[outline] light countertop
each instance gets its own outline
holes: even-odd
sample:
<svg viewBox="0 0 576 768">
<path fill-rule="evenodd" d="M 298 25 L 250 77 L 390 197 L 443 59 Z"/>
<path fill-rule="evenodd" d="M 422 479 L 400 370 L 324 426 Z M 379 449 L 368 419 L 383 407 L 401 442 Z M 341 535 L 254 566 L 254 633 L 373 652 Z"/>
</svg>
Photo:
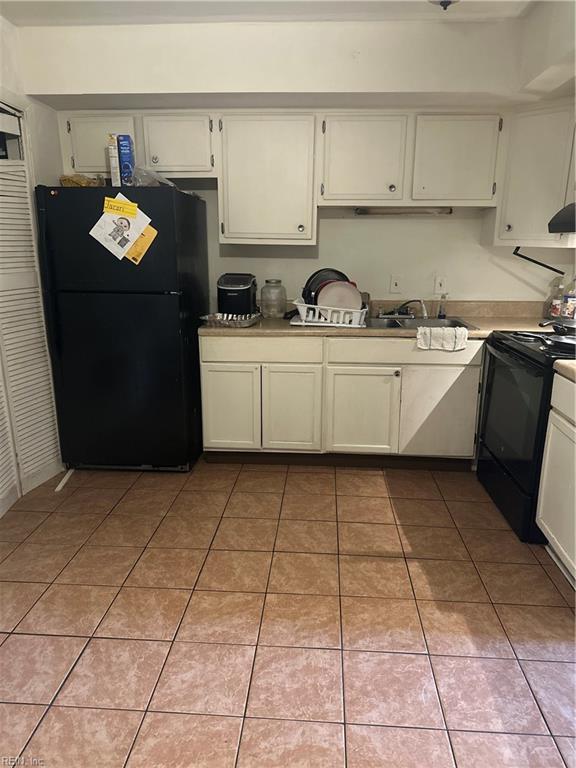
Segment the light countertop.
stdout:
<svg viewBox="0 0 576 768">
<path fill-rule="evenodd" d="M 557 360 L 554 364 L 554 370 L 560 375 L 572 381 L 572 382 L 576 382 L 576 360 Z"/>
<path fill-rule="evenodd" d="M 200 327 L 199 336 L 232 336 L 243 337 L 322 336 L 416 338 L 416 329 L 392 328 L 355 328 L 337 327 L 291 326 L 288 320 L 263 319 L 256 324 L 248 328 L 220 328 Z M 477 330 L 469 330 L 469 339 L 485 339 L 495 330 L 538 332 L 544 331 L 538 324 L 541 318 L 503 317 L 461 317 L 464 321 L 476 326 Z"/>
</svg>

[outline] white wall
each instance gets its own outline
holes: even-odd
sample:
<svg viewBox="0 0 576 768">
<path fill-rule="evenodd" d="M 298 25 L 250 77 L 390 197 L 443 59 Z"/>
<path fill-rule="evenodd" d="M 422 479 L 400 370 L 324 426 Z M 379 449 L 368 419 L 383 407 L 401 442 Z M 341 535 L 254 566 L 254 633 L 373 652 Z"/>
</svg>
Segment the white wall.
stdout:
<svg viewBox="0 0 576 768">
<path fill-rule="evenodd" d="M 218 216 L 216 190 L 197 192 L 207 202 L 210 279 L 212 308 L 215 309 L 216 279 L 224 272 L 250 272 L 256 275 L 260 289 L 267 277 L 281 277 L 290 298 L 298 296 L 308 276 L 321 267 L 330 266 L 341 269 L 364 290 L 370 291 L 372 298 L 439 298 L 432 293 L 435 274 L 446 276 L 449 295 L 451 299 L 506 300 L 543 300 L 548 295 L 553 273 L 522 261 L 512 255 L 512 248 L 486 248 L 479 243 L 483 212 L 476 210 L 458 210 L 453 216 L 388 216 L 376 218 L 325 218 L 320 214 L 317 246 L 220 246 L 218 242 Z M 574 250 L 563 249 L 528 249 L 527 253 L 572 274 L 574 270 Z M 402 294 L 390 294 L 389 287 L 391 273 L 402 279 Z"/>
</svg>

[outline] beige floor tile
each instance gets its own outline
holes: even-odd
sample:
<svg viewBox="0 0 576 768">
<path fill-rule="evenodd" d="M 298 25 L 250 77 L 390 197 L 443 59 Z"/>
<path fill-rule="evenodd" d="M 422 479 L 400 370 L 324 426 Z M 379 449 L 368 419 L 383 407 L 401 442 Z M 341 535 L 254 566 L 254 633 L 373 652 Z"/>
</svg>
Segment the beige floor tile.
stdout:
<svg viewBox="0 0 576 768">
<path fill-rule="evenodd" d="M 144 550 L 138 547 L 88 546 L 83 546 L 56 579 L 57 583 L 109 586 L 117 586 L 121 585 Z"/>
<path fill-rule="evenodd" d="M 573 612 L 567 607 L 555 607 L 500 605 L 496 609 L 517 655 L 519 659 L 576 662 L 575 618 Z"/>
<path fill-rule="evenodd" d="M 71 488 L 57 493 L 51 488 L 41 486 L 29 492 L 12 505 L 10 510 L 15 512 L 26 511 L 50 513 L 59 508 L 63 503 L 75 490 Z"/>
<path fill-rule="evenodd" d="M 337 496 L 337 507 L 338 519 L 340 522 L 359 523 L 367 523 L 394 524 L 395 520 L 390 499 L 386 497 L 369 497 Z"/>
<path fill-rule="evenodd" d="M 76 515 L 55 513 L 40 525 L 28 538 L 26 543 L 33 544 L 44 544 L 54 546 L 81 546 L 99 526 L 103 520 L 106 513 Z"/>
<path fill-rule="evenodd" d="M 409 526 L 399 528 L 404 554 L 407 558 L 449 560 L 471 560 L 458 531 L 454 528 Z"/>
<path fill-rule="evenodd" d="M 269 592 L 304 594 L 315 594 L 338 595 L 338 563 L 336 555 L 324 554 L 305 554 L 276 552 L 273 558 L 269 587 Z"/>
<path fill-rule="evenodd" d="M 304 768 L 309 765 L 318 768 L 345 768 L 343 725 L 333 723 L 318 723 L 284 720 L 258 720 L 249 718 L 245 721 L 239 753 L 238 768 L 254 768 L 258 766 L 265 768 Z"/>
<path fill-rule="evenodd" d="M 185 590 L 136 588 L 123 587 L 98 628 L 95 636 L 133 639 L 172 640 L 189 599 L 190 592 Z"/>
<path fill-rule="evenodd" d="M 418 603 L 421 618 L 430 654 L 459 656 L 514 658 L 514 654 L 494 609 L 490 604 L 455 602 L 437 602 L 423 600 Z"/>
<path fill-rule="evenodd" d="M 200 473 L 204 473 L 212 471 L 221 472 L 223 471 L 234 472 L 238 474 L 243 467 L 243 463 L 235 463 L 225 462 L 218 460 L 211 460 L 214 458 L 212 454 L 200 457 L 192 469 L 192 472 L 196 474 Z"/>
<path fill-rule="evenodd" d="M 137 563 L 126 581 L 126 586 L 139 587 L 156 587 L 192 589 L 203 564 L 207 552 L 203 550 L 189 549 L 159 549 L 147 548 Z"/>
<path fill-rule="evenodd" d="M 80 487 L 73 492 L 58 508 L 58 513 L 73 513 L 77 514 L 84 513 L 92 514 L 97 513 L 109 513 L 122 497 L 125 491 L 121 489 L 104 489 L 86 488 Z"/>
<path fill-rule="evenodd" d="M 159 520 L 166 514 L 176 497 L 176 491 L 143 489 L 137 487 L 128 491 L 116 506 L 113 511 L 114 515 L 118 514 L 140 516 Z"/>
<path fill-rule="evenodd" d="M 335 479 L 331 474 L 309 472 L 311 473 L 289 473 L 286 483 L 285 492 L 288 494 L 296 494 L 305 496 L 309 494 L 335 494 Z"/>
<path fill-rule="evenodd" d="M 426 647 L 415 600 L 402 600 L 354 597 L 341 598 L 344 648 L 348 650 L 381 651 L 411 653 L 426 653 Z"/>
<path fill-rule="evenodd" d="M 252 646 L 236 645 L 191 643 L 175 643 L 172 648 L 151 702 L 150 709 L 155 710 L 202 714 L 243 715 L 251 673 L 255 648 Z"/>
<path fill-rule="evenodd" d="M 447 723 L 449 729 L 462 730 L 504 732 L 508 733 L 547 734 L 547 729 L 517 661 L 512 660 L 477 658 L 459 658 L 434 656 L 431 660 Z"/>
<path fill-rule="evenodd" d="M 410 499 L 421 499 L 438 500 L 443 499 L 431 472 L 424 470 L 400 470 L 388 469 L 384 472 L 389 491 L 391 497 Z"/>
<path fill-rule="evenodd" d="M 236 481 L 238 475 L 238 471 L 216 470 L 196 471 L 190 474 L 184 486 L 183 490 L 188 491 L 212 491 L 230 493 Z"/>
<path fill-rule="evenodd" d="M 205 550 L 209 548 L 219 523 L 218 518 L 183 518 L 172 516 L 163 519 L 149 542 L 148 547 L 173 548 L 188 548 Z"/>
<path fill-rule="evenodd" d="M 276 551 L 297 552 L 328 553 L 337 553 L 338 549 L 336 523 L 332 522 L 295 520 L 284 519 L 280 521 L 275 547 Z"/>
<path fill-rule="evenodd" d="M 234 492 L 231 496 L 224 512 L 224 517 L 277 519 L 280 514 L 280 510 L 282 499 L 282 493 L 238 493 Z"/>
<path fill-rule="evenodd" d="M 55 700 L 55 705 L 89 707 L 111 709 L 135 709 L 144 710 L 147 706 L 171 645 L 166 642 L 136 640 L 92 639 L 87 646 Z"/>
<path fill-rule="evenodd" d="M 484 488 L 478 480 L 475 473 L 471 472 L 443 471 L 432 472 L 434 479 L 439 487 L 444 499 L 455 501 L 490 501 L 490 498 Z"/>
<path fill-rule="evenodd" d="M 58 547 L 42 544 L 30 544 L 24 542 L 0 564 L 0 580 L 7 581 L 51 582 L 71 559 L 77 551 L 78 547 Z"/>
<path fill-rule="evenodd" d="M 451 740 L 459 768 L 486 768 L 486 766 L 496 766 L 500 768 L 564 768 L 562 760 L 552 738 L 548 736 L 451 732 Z"/>
<path fill-rule="evenodd" d="M 430 600 L 468 602 L 489 602 L 489 598 L 473 564 L 469 562 L 430 560 L 415 560 L 407 560 L 411 580 L 416 598 L 420 600 Z"/>
<path fill-rule="evenodd" d="M 307 647 L 340 648 L 340 607 L 338 598 L 318 595 L 267 594 L 259 640 L 260 645 Z"/>
<path fill-rule="evenodd" d="M 446 503 L 450 513 L 456 524 L 460 528 L 506 530 L 510 530 L 510 526 L 504 517 L 492 502 L 462 501 L 447 500 Z"/>
<path fill-rule="evenodd" d="M 26 635 L 10 635 L 0 647 L 0 701 L 39 704 L 48 704 L 80 654 L 86 642 L 85 638 L 71 637 L 57 637 Z"/>
<path fill-rule="evenodd" d="M 247 716 L 254 717 L 341 722 L 343 718 L 342 699 L 341 661 L 340 651 L 320 649 L 280 648 L 258 646 L 248 703 Z"/>
<path fill-rule="evenodd" d="M 530 547 L 520 541 L 514 532 L 510 531 L 462 529 L 461 534 L 472 559 L 476 561 L 512 563 L 522 563 L 535 564 L 537 560 Z"/>
<path fill-rule="evenodd" d="M 286 474 L 275 472 L 262 472 L 251 471 L 247 472 L 241 472 L 234 487 L 235 492 L 259 493 L 263 492 L 274 493 L 282 493 L 286 480 Z"/>
<path fill-rule="evenodd" d="M 453 520 L 444 501 L 440 500 L 428 500 L 414 499 L 394 498 L 392 501 L 395 517 L 398 524 L 404 526 L 420 526 L 443 527 L 453 528 L 454 524 Z"/>
<path fill-rule="evenodd" d="M 6 633 L 0 632 L 0 646 L 6 640 L 9 635 Z"/>
<path fill-rule="evenodd" d="M 366 557 L 355 556 L 339 556 L 341 595 L 392 598 L 412 598 L 413 594 L 405 560 L 400 558 Z"/>
<path fill-rule="evenodd" d="M 265 592 L 267 584 L 272 554 L 267 552 L 227 551 L 211 550 L 208 555 L 196 587 L 201 590 L 208 590 L 240 592 Z"/>
<path fill-rule="evenodd" d="M 0 541 L 5 542 L 20 542 L 27 538 L 35 529 L 49 517 L 48 513 L 37 512 L 14 509 L 10 509 L 4 516 L 0 518 Z"/>
<path fill-rule="evenodd" d="M 555 740 L 557 747 L 563 758 L 567 768 L 576 768 L 576 739 L 568 737 L 556 737 Z"/>
<path fill-rule="evenodd" d="M 19 546 L 18 542 L 4 542 L 0 541 L 0 563 L 4 560 Z"/>
<path fill-rule="evenodd" d="M 91 635 L 106 612 L 118 591 L 115 587 L 67 585 L 66 584 L 52 584 L 17 627 L 19 633 L 67 635 Z"/>
<path fill-rule="evenodd" d="M 574 588 L 556 564 L 542 566 L 547 574 L 562 595 L 567 605 L 572 608 L 576 608 L 576 592 Z"/>
<path fill-rule="evenodd" d="M 165 491 L 181 491 L 189 477 L 189 474 L 184 472 L 143 472 L 134 485 L 134 489 L 142 490 Z"/>
<path fill-rule="evenodd" d="M 495 603 L 534 605 L 564 606 L 565 602 L 553 583 L 540 565 L 508 564 L 478 562 L 477 567 L 491 599 Z"/>
<path fill-rule="evenodd" d="M 41 755 L 45 766 L 52 768 L 67 768 L 71 766 L 90 766 L 97 755 L 98 768 L 116 768 L 124 764 L 142 717 L 142 713 L 124 711 L 54 707 L 48 712 L 22 756 L 31 765 L 31 761 Z"/>
<path fill-rule="evenodd" d="M 288 464 L 262 463 L 255 463 L 253 464 L 246 464 L 242 465 L 242 472 L 249 472 L 253 471 L 258 472 L 279 472 L 286 473 L 288 470 Z"/>
<path fill-rule="evenodd" d="M 288 466 L 288 470 L 289 474 L 294 473 L 299 473 L 326 474 L 335 475 L 335 467 L 330 465 L 301 465 L 296 464 Z"/>
<path fill-rule="evenodd" d="M 343 554 L 368 555 L 395 557 L 402 557 L 402 547 L 396 525 L 387 525 L 364 523 L 339 523 L 338 529 L 339 543 L 339 551 Z"/>
<path fill-rule="evenodd" d="M 65 489 L 76 479 L 82 488 L 111 489 L 129 490 L 142 474 L 138 471 L 102 470 L 76 470 L 66 484 Z"/>
<path fill-rule="evenodd" d="M 235 518 L 224 518 L 220 522 L 217 532 L 212 543 L 212 549 L 233 550 L 273 551 L 278 520 Z"/>
<path fill-rule="evenodd" d="M 558 662 L 522 661 L 521 665 L 534 695 L 550 729 L 552 735 L 557 736 L 576 737 L 576 665 Z"/>
<path fill-rule="evenodd" d="M 545 545 L 533 544 L 527 544 L 536 558 L 542 565 L 549 565 L 554 563 L 554 561 L 548 552 Z"/>
<path fill-rule="evenodd" d="M 0 703 L 0 761 L 4 761 L 6 765 L 10 765 L 10 759 L 13 765 L 17 765 L 16 758 L 26 743 L 46 709 L 43 705 L 19 704 L 10 704 Z"/>
<path fill-rule="evenodd" d="M 126 766 L 130 768 L 193 768 L 234 768 L 236 754 L 242 723 L 242 718 L 166 713 L 154 713 L 147 713 Z"/>
<path fill-rule="evenodd" d="M 209 592 L 195 591 L 192 597 L 175 640 L 192 642 L 242 644 L 256 645 L 264 601 L 264 595 L 251 593 L 231 592 Z"/>
<path fill-rule="evenodd" d="M 11 632 L 19 622 L 32 607 L 49 586 L 47 584 L 26 582 L 0 582 L 0 630 L 7 632 Z"/>
<path fill-rule="evenodd" d="M 176 516 L 184 518 L 199 516 L 204 517 L 221 517 L 228 500 L 228 494 L 223 492 L 201 491 L 183 491 L 177 495 L 174 502 L 167 512 L 168 516 Z"/>
<path fill-rule="evenodd" d="M 445 731 L 395 727 L 348 725 L 346 729 L 348 768 L 429 768 L 454 768 L 448 736 Z"/>
<path fill-rule="evenodd" d="M 344 655 L 344 679 L 347 722 L 374 725 L 407 726 L 422 728 L 444 728 L 444 722 L 428 657 L 421 655 L 389 653 L 373 653 L 346 651 Z"/>
<path fill-rule="evenodd" d="M 281 517 L 287 519 L 295 519 L 315 521 L 336 521 L 336 497 L 332 494 L 290 494 L 286 493 L 283 498 L 282 505 Z"/>
<path fill-rule="evenodd" d="M 159 520 L 129 515 L 110 515 L 92 535 L 88 541 L 88 545 L 107 546 L 141 547 L 146 545 L 157 527 Z"/>
<path fill-rule="evenodd" d="M 337 473 L 336 484 L 336 491 L 337 495 L 368 497 L 386 497 L 389 495 L 386 483 L 382 474 L 374 475 L 367 473 Z"/>
</svg>

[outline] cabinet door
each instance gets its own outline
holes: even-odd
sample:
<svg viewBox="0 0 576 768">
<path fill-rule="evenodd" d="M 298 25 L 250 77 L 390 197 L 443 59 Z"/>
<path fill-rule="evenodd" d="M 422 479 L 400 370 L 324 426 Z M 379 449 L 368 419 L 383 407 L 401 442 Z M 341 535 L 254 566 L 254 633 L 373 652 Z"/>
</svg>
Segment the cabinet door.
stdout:
<svg viewBox="0 0 576 768">
<path fill-rule="evenodd" d="M 537 511 L 537 523 L 548 539 L 551 547 L 572 575 L 576 577 L 576 536 L 574 506 L 574 500 L 576 493 L 575 472 L 576 460 L 576 427 L 553 410 L 550 414 L 542 469 Z"/>
<path fill-rule="evenodd" d="M 574 127 L 573 111 L 565 109 L 548 112 L 519 114 L 514 117 L 511 131 L 505 197 L 500 220 L 500 238 L 520 243 L 524 240 L 535 241 L 559 241 L 559 235 L 548 233 L 548 220 L 563 207 L 566 195 Z"/>
<path fill-rule="evenodd" d="M 319 451 L 321 446 L 322 365 L 262 365 L 262 444 L 265 449 Z"/>
<path fill-rule="evenodd" d="M 163 171 L 172 171 L 213 172 L 213 158 L 211 144 L 210 119 L 208 115 L 153 115 L 143 117 L 146 167 Z"/>
<path fill-rule="evenodd" d="M 255 364 L 201 364 L 202 396 L 203 434 L 205 448 L 219 449 L 230 448 L 240 450 L 261 448 L 261 415 L 260 366 Z"/>
<path fill-rule="evenodd" d="M 454 116 L 426 115 L 417 117 L 413 186 L 413 199 L 492 200 L 500 119 L 497 115 L 465 115 Z"/>
<path fill-rule="evenodd" d="M 325 427 L 325 450 L 336 452 L 381 453 L 398 453 L 398 445 L 400 404 L 401 371 L 395 368 L 373 367 L 339 367 L 327 366 L 326 372 Z"/>
<path fill-rule="evenodd" d="M 402 368 L 401 412 L 400 421 L 400 453 L 408 455 L 469 457 L 474 455 L 480 369 L 478 366 L 457 366 L 447 365 L 439 366 L 415 365 Z"/>
<path fill-rule="evenodd" d="M 73 160 L 73 167 L 75 171 L 81 172 L 109 174 L 108 145 L 108 137 L 109 133 L 128 134 L 134 138 L 134 119 L 129 116 L 116 116 L 112 113 L 104 116 L 89 116 L 71 117 L 68 121 Z"/>
<path fill-rule="evenodd" d="M 270 239 L 305 241 L 312 239 L 314 117 L 310 115 L 227 115 L 223 120 L 222 210 L 221 241 L 254 241 Z"/>
<path fill-rule="evenodd" d="M 388 199 L 401 199 L 403 194 L 403 180 L 407 117 L 403 116 L 355 115 L 328 115 L 325 121 L 323 186 L 320 191 L 324 200 L 374 201 Z"/>
</svg>

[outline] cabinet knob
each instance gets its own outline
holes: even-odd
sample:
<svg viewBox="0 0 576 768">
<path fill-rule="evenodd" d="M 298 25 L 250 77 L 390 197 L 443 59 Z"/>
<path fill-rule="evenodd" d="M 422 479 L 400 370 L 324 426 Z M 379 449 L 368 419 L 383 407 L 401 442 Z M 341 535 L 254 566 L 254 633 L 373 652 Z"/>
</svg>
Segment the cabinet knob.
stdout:
<svg viewBox="0 0 576 768">
<path fill-rule="evenodd" d="M 391 193 L 395 192 L 397 188 L 395 184 L 390 184 L 388 188 Z"/>
<path fill-rule="evenodd" d="M 159 159 L 157 155 L 153 155 L 151 158 L 152 163 L 157 164 L 159 161 Z"/>
<path fill-rule="evenodd" d="M 305 226 L 303 224 L 299 224 L 297 228 L 298 232 L 304 232 L 305 230 Z"/>
<path fill-rule="evenodd" d="M 513 227 L 511 224 L 506 224 L 505 227 L 505 231 L 509 232 L 512 231 Z"/>
<path fill-rule="evenodd" d="M 394 372 L 394 376 L 399 377 L 401 375 L 401 371 L 399 370 L 395 370 Z"/>
</svg>

